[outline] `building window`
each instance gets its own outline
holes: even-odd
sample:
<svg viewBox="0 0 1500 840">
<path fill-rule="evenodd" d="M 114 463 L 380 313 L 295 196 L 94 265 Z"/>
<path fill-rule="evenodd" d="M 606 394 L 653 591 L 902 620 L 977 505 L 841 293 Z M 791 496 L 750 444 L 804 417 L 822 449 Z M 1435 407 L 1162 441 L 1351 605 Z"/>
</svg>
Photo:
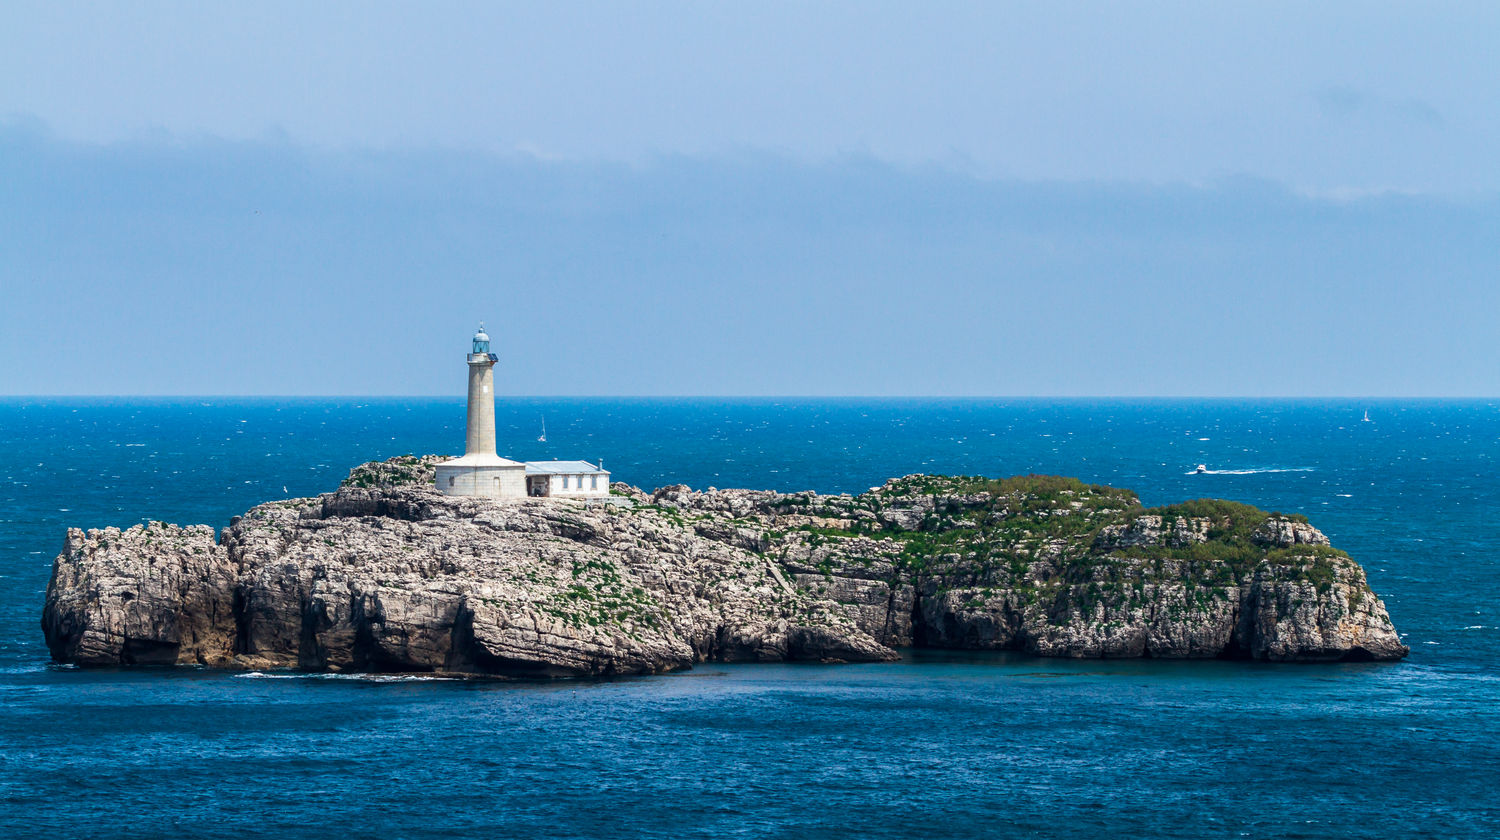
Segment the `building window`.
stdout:
<svg viewBox="0 0 1500 840">
<path fill-rule="evenodd" d="M 450 475 L 449 480 L 449 487 L 451 488 L 455 486 L 455 477 Z"/>
<path fill-rule="evenodd" d="M 569 484 L 568 480 L 568 476 L 564 475 L 562 478 L 562 489 L 568 489 Z"/>
<path fill-rule="evenodd" d="M 590 475 L 590 489 L 592 490 L 597 489 L 597 475 Z"/>
</svg>

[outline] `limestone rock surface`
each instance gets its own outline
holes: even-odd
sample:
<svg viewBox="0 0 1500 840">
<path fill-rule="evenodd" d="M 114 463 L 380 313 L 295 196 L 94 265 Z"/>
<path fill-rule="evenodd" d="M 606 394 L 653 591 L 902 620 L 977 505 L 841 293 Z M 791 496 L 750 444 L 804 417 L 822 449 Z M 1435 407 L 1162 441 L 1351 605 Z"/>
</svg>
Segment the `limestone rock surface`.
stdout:
<svg viewBox="0 0 1500 840">
<path fill-rule="evenodd" d="M 1045 656 L 1231 658 L 1294 661 L 1402 658 L 1407 652 L 1360 568 L 1306 521 L 1218 501 L 1145 511 L 1130 492 L 1049 477 L 990 480 L 909 475 L 860 496 L 665 487 L 652 494 L 618 484 L 608 502 L 556 499 L 492 500 L 443 496 L 430 487 L 435 456 L 361 464 L 335 493 L 258 505 L 217 534 L 208 526 L 151 525 L 68 532 L 47 592 L 41 624 L 54 660 L 85 666 L 161 665 L 561 677 L 659 673 L 706 661 L 883 661 L 903 646 L 1025 650 Z"/>
</svg>

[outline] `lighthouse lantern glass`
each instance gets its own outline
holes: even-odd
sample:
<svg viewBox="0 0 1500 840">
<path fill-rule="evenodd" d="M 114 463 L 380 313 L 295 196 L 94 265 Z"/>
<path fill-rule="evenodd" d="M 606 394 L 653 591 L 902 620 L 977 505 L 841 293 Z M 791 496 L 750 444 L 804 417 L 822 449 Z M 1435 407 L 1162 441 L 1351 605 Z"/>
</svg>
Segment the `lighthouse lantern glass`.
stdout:
<svg viewBox="0 0 1500 840">
<path fill-rule="evenodd" d="M 480 329 L 474 336 L 472 343 L 472 354 L 488 354 L 490 351 L 490 342 L 489 337 L 484 331 L 482 325 Z"/>
</svg>

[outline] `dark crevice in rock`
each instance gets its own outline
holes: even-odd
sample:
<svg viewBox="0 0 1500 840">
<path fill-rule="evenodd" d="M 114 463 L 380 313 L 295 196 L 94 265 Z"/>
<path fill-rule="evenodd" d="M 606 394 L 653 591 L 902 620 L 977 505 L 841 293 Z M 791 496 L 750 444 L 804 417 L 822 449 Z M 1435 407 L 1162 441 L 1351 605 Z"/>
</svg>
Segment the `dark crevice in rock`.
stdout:
<svg viewBox="0 0 1500 840">
<path fill-rule="evenodd" d="M 1238 609 L 1235 614 L 1235 621 L 1226 643 L 1216 658 L 1227 660 L 1242 660 L 1251 658 L 1251 651 L 1246 643 L 1252 631 L 1244 622 L 1244 609 Z"/>
<path fill-rule="evenodd" d="M 913 647 L 920 648 L 927 647 L 929 642 L 929 636 L 924 606 L 923 592 L 927 583 L 919 578 L 915 578 L 913 582 L 913 597 L 910 617 L 912 626 L 911 633 L 911 643 Z"/>
<path fill-rule="evenodd" d="M 249 591 L 247 586 L 240 585 L 235 587 L 233 595 L 231 611 L 235 628 L 232 652 L 237 655 L 242 655 L 250 652 L 250 630 L 248 610 Z"/>
<path fill-rule="evenodd" d="M 459 609 L 455 616 L 450 639 L 449 650 L 442 669 L 454 673 L 485 672 L 486 669 L 479 667 L 476 661 L 477 656 L 482 656 L 483 652 L 476 649 L 477 644 L 474 631 L 474 614 L 472 609 L 466 602 Z"/>
<path fill-rule="evenodd" d="M 900 617 L 897 605 L 897 597 L 900 591 L 900 582 L 891 580 L 888 584 L 888 592 L 886 606 L 884 611 L 885 619 L 881 634 L 878 639 L 883 645 L 894 646 L 900 643 L 901 635 L 898 622 Z M 909 622 L 911 618 L 909 611 L 906 616 Z"/>
<path fill-rule="evenodd" d="M 386 669 L 381 667 L 382 657 L 376 643 L 373 624 L 378 623 L 378 617 L 370 615 L 366 608 L 368 599 L 360 596 L 351 597 L 350 607 L 351 611 L 350 623 L 354 629 L 353 640 L 350 649 L 350 669 L 357 671 L 378 672 Z M 395 670 L 413 670 L 408 667 Z"/>
<path fill-rule="evenodd" d="M 318 634 L 331 625 L 326 614 L 326 606 L 320 601 L 305 601 L 301 613 L 301 620 L 297 658 L 298 666 L 305 670 L 319 670 L 327 666 L 327 659 L 318 641 Z"/>
<path fill-rule="evenodd" d="M 120 650 L 120 663 L 126 665 L 167 666 L 176 664 L 180 645 L 176 644 L 127 637 L 122 642 Z"/>
</svg>

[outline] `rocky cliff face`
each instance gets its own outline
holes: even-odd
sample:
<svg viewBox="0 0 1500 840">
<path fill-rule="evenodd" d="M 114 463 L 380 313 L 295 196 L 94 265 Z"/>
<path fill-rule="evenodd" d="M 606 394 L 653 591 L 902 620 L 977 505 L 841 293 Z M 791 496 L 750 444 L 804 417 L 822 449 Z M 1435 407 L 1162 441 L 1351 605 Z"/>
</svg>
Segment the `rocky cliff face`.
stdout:
<svg viewBox="0 0 1500 840">
<path fill-rule="evenodd" d="M 992 480 L 909 476 L 857 497 L 666 487 L 650 495 L 619 485 L 609 504 L 557 499 L 501 501 L 446 497 L 430 489 L 433 459 L 402 458 L 358 467 L 335 494 L 262 504 L 234 520 L 218 539 L 208 526 L 70 530 L 48 589 L 42 625 L 55 660 L 86 666 L 170 664 L 347 671 L 423 671 L 545 677 L 663 672 L 703 661 L 870 661 L 891 659 L 900 645 L 1024 650 L 1047 656 L 1100 657 L 1244 658 L 1287 661 L 1400 658 L 1408 653 L 1358 566 L 1305 521 L 1226 502 L 1203 501 L 1145 511 L 1130 492 L 1048 477 Z"/>
</svg>

